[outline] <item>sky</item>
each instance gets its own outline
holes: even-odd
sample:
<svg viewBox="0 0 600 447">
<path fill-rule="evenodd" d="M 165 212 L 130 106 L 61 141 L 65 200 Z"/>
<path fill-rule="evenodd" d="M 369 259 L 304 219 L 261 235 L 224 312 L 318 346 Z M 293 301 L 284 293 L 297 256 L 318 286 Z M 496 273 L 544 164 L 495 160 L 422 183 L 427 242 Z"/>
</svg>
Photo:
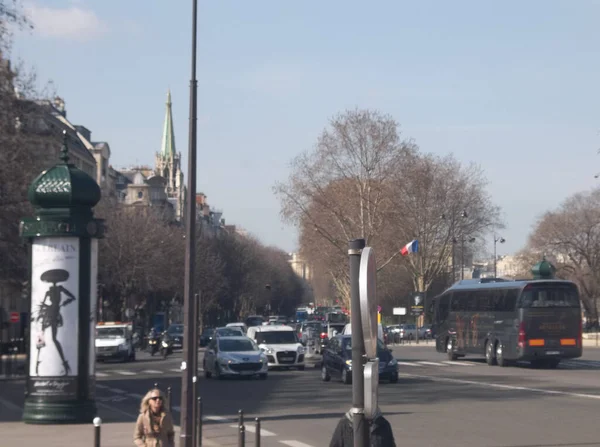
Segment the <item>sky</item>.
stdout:
<svg viewBox="0 0 600 447">
<path fill-rule="evenodd" d="M 600 112 L 599 1 L 422 1 L 306 0 L 299 2 L 276 0 L 199 0 L 198 45 L 198 191 L 205 192 L 212 207 L 222 210 L 228 224 L 238 224 L 265 243 L 291 252 L 297 248 L 297 230 L 280 222 L 280 205 L 272 190 L 273 185 L 288 178 L 290 161 L 303 151 L 311 150 L 332 116 L 347 109 L 368 108 L 392 115 L 400 124 L 403 138 L 413 138 L 423 151 L 442 155 L 453 153 L 463 164 L 476 163 L 484 170 L 493 202 L 501 207 L 506 227 L 500 234 L 507 242 L 498 246 L 498 255 L 515 253 L 525 245 L 536 219 L 572 194 L 598 186 L 594 176 L 600 169 Z M 49 80 L 65 102 L 69 121 L 89 127 L 94 141 L 107 141 L 112 149 L 111 164 L 116 168 L 140 164 L 153 165 L 155 152 L 159 151 L 167 90 L 171 88 L 177 147 L 187 168 L 187 146 L 191 44 L 192 0 L 27 0 L 25 6 L 35 30 L 17 33 L 12 56 L 36 71 L 40 85 Z M 493 245 L 491 233 L 486 244 L 491 252 Z"/>
</svg>

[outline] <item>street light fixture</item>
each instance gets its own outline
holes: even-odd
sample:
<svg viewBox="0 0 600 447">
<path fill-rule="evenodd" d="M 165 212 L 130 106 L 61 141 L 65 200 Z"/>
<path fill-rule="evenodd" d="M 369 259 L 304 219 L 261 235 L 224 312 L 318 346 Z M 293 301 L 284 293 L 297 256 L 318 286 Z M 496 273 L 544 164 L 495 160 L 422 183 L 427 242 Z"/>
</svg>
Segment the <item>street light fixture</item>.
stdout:
<svg viewBox="0 0 600 447">
<path fill-rule="evenodd" d="M 493 241 L 494 239 L 494 278 L 498 277 L 497 276 L 497 260 L 496 247 L 498 242 L 502 243 L 501 244 L 506 242 L 506 240 L 502 237 L 498 236 L 498 237 L 494 234 Z"/>
</svg>

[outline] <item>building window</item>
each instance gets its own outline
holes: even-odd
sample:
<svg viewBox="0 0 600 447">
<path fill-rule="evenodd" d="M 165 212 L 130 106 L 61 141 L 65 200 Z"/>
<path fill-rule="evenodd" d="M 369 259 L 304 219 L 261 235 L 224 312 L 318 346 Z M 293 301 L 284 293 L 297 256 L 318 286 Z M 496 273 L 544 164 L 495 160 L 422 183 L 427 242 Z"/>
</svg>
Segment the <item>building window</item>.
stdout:
<svg viewBox="0 0 600 447">
<path fill-rule="evenodd" d="M 143 198 L 143 192 L 139 191 L 137 195 L 139 199 Z"/>
</svg>

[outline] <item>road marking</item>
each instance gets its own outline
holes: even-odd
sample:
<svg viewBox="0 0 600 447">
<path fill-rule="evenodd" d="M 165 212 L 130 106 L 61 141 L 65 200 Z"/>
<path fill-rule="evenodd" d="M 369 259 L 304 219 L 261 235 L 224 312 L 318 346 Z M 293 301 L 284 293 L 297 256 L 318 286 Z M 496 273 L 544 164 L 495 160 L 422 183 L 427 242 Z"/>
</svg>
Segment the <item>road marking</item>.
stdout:
<svg viewBox="0 0 600 447">
<path fill-rule="evenodd" d="M 276 434 L 272 432 L 262 429 L 260 431 L 261 437 L 263 436 L 267 437 L 276 436 Z M 255 433 L 256 429 L 254 425 L 250 425 L 246 424 L 245 426 L 245 430 L 246 432 Z M 240 427 L 236 424 L 230 425 L 231 428 L 236 428 Z"/>
<path fill-rule="evenodd" d="M 402 362 L 398 361 L 397 364 L 400 365 L 415 367 L 420 367 L 424 365 L 420 365 L 413 362 Z"/>
<path fill-rule="evenodd" d="M 221 422 L 234 420 L 235 419 L 231 417 L 215 416 L 207 416 L 203 418 L 206 420 L 218 421 Z"/>
<path fill-rule="evenodd" d="M 181 369 L 180 368 L 176 368 L 174 369 L 170 369 L 170 371 L 175 372 L 181 372 Z"/>
<path fill-rule="evenodd" d="M 448 366 L 442 363 L 432 362 L 424 361 L 420 361 L 416 363 L 418 363 L 423 365 L 440 366 Z"/>
<path fill-rule="evenodd" d="M 475 365 L 471 363 L 452 361 L 444 361 L 443 363 L 452 365 L 465 366 L 473 366 Z"/>
<path fill-rule="evenodd" d="M 153 370 L 144 370 L 140 372 L 142 373 L 149 374 L 163 374 L 164 372 L 165 371 Z"/>
<path fill-rule="evenodd" d="M 514 390 L 534 392 L 551 395 L 559 395 L 571 397 L 576 397 L 600 400 L 600 395 L 579 393 L 570 392 L 535 388 L 525 387 L 513 385 L 508 385 L 476 381 L 433 376 L 426 375 L 426 376 L 419 375 L 421 376 L 403 373 L 399 373 L 399 376 L 411 378 L 417 378 L 422 379 L 424 376 L 432 381 L 455 383 L 472 385 L 509 390 Z"/>
<path fill-rule="evenodd" d="M 7 408 L 11 410 L 19 413 L 23 411 L 23 409 L 19 406 L 9 401 L 2 398 L 0 398 L 0 403 L 2 406 Z"/>
<path fill-rule="evenodd" d="M 107 377 L 110 375 L 102 372 L 97 372 L 94 374 L 98 377 Z"/>
<path fill-rule="evenodd" d="M 136 373 L 131 371 L 126 371 L 116 370 L 118 371 L 114 371 L 118 374 L 130 376 L 132 375 L 136 375 Z"/>
<path fill-rule="evenodd" d="M 108 391 L 110 391 L 117 394 L 127 394 L 127 392 L 123 390 L 115 388 L 108 388 Z"/>
<path fill-rule="evenodd" d="M 286 440 L 282 441 L 278 441 L 282 444 L 286 445 L 290 447 L 312 447 L 311 445 L 294 440 Z"/>
</svg>

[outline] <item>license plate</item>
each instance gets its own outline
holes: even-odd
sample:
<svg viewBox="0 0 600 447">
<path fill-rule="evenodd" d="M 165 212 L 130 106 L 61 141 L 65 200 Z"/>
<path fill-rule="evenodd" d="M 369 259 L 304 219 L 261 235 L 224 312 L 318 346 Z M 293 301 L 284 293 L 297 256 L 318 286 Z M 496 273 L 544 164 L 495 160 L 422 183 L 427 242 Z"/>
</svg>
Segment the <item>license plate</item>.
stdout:
<svg viewBox="0 0 600 447">
<path fill-rule="evenodd" d="M 560 353 L 560 351 L 546 351 L 546 354 L 549 355 L 559 355 Z"/>
<path fill-rule="evenodd" d="M 281 357 L 281 361 L 292 361 L 295 359 L 292 357 Z"/>
</svg>

